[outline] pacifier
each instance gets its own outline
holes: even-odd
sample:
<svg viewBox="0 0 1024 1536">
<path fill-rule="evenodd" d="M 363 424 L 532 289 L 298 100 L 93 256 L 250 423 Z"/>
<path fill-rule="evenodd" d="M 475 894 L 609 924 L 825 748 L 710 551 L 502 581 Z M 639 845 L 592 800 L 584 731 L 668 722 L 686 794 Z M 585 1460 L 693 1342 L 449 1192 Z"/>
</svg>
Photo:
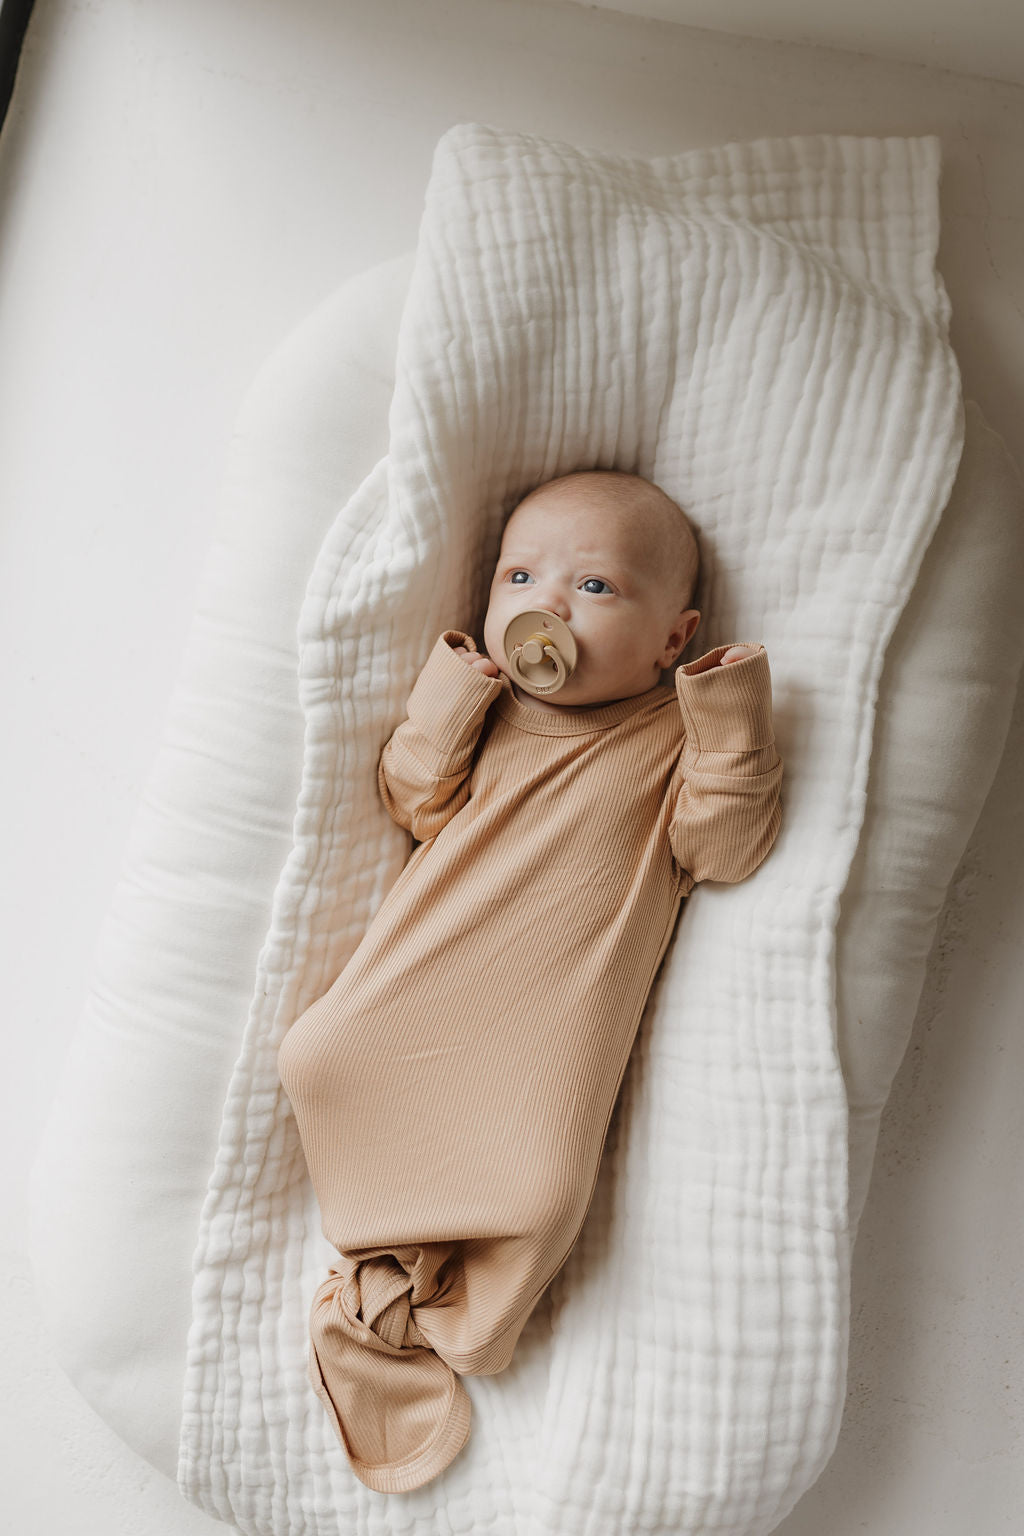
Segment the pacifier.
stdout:
<svg viewBox="0 0 1024 1536">
<path fill-rule="evenodd" d="M 558 691 L 571 677 L 577 664 L 577 646 L 571 630 L 557 615 L 547 610 L 538 609 L 521 612 L 507 626 L 503 639 L 503 646 L 513 680 L 532 695 L 546 695 Z"/>
</svg>

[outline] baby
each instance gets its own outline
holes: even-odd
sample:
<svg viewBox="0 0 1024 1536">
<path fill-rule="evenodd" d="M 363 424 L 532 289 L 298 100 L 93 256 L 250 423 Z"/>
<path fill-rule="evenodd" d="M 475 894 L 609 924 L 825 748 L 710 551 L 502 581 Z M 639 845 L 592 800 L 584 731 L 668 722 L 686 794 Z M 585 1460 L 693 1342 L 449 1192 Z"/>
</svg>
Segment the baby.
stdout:
<svg viewBox="0 0 1024 1536">
<path fill-rule="evenodd" d="M 328 1239 L 340 1255 L 312 1300 L 309 1375 L 357 1477 L 384 1493 L 414 1489 L 446 1469 L 469 1437 L 470 1403 L 461 1375 L 498 1373 L 508 1365 L 526 1320 L 572 1250 L 590 1206 L 607 1131 L 638 1026 L 685 897 L 698 880 L 740 881 L 764 860 L 779 830 L 782 764 L 774 743 L 769 665 L 761 643 L 720 645 L 661 680 L 693 636 L 701 615 L 690 606 L 699 569 L 696 539 L 680 507 L 646 479 L 613 471 L 583 471 L 543 484 L 518 504 L 505 527 L 483 628 L 485 655 L 462 630 L 439 635 L 409 696 L 406 717 L 380 751 L 377 782 L 387 813 L 419 842 L 333 987 L 293 1024 L 277 1056 Z M 570 662 L 553 692 L 503 647 L 509 624 L 528 610 L 568 648 Z"/>
</svg>

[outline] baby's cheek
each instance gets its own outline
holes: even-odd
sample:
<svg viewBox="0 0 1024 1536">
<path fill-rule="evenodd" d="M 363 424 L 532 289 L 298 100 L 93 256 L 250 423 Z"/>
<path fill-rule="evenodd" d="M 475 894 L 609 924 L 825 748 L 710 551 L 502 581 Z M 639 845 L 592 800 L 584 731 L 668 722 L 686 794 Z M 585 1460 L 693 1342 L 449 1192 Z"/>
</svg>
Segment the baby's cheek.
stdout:
<svg viewBox="0 0 1024 1536">
<path fill-rule="evenodd" d="M 484 621 L 483 637 L 484 641 L 484 650 L 498 662 L 502 656 L 500 627 L 496 615 L 489 609 Z"/>
</svg>

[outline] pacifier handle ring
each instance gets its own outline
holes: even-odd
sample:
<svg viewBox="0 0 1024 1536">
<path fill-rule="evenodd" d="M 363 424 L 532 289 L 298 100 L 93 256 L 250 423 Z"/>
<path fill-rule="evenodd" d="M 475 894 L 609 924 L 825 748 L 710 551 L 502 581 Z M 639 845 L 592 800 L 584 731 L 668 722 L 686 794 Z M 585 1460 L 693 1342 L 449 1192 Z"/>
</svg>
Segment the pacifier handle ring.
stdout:
<svg viewBox="0 0 1024 1536">
<path fill-rule="evenodd" d="M 530 636 L 531 640 L 536 639 L 542 644 L 544 655 L 552 662 L 556 669 L 556 675 L 552 682 L 543 686 L 550 688 L 561 687 L 567 678 L 567 667 L 559 653 L 541 636 Z M 527 641 L 514 647 L 512 654 L 509 658 L 509 664 L 515 680 L 527 686 L 536 686 L 534 680 L 524 675 L 520 663 L 521 654 Z"/>
</svg>

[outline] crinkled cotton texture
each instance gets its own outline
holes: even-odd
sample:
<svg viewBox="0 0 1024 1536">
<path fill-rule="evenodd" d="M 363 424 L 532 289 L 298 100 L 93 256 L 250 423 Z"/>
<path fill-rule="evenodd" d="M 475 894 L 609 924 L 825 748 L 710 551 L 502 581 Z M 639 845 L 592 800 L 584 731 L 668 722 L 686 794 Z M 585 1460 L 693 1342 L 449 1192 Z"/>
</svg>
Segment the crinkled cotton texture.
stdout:
<svg viewBox="0 0 1024 1536">
<path fill-rule="evenodd" d="M 280 878 L 251 1013 L 232 1079 L 198 1239 L 178 1478 L 187 1497 L 247 1530 L 562 1533 L 608 1529 L 732 1533 L 769 1532 L 820 1473 L 833 1447 L 843 1405 L 849 1275 L 845 1095 L 835 1044 L 833 953 L 838 906 L 863 814 L 874 705 L 885 650 L 953 483 L 964 432 L 957 369 L 948 341 L 948 301 L 937 273 L 939 140 L 816 136 L 733 145 L 649 161 L 607 156 L 478 125 L 460 125 L 438 143 L 399 340 L 388 453 L 340 512 L 313 569 L 300 624 L 300 690 L 307 726 L 293 851 Z M 330 1259 L 275 1059 L 287 1028 L 343 968 L 408 857 L 410 843 L 376 799 L 375 767 L 434 636 L 448 624 L 477 634 L 504 516 L 526 488 L 576 467 L 631 469 L 657 482 L 686 508 L 702 537 L 704 646 L 755 633 L 771 654 L 777 741 L 787 769 L 786 822 L 758 880 L 694 890 L 641 1025 L 588 1219 L 543 1311 L 530 1319 L 507 1372 L 467 1380 L 476 1429 L 463 1454 L 428 1487 L 387 1497 L 362 1487 L 306 1381 L 307 1307 Z"/>
<path fill-rule="evenodd" d="M 607 1128 L 644 1005 L 686 897 L 697 880 L 743 880 L 763 862 L 779 830 L 782 766 L 773 738 L 769 662 L 762 644 L 741 660 L 721 665 L 722 646 L 676 670 L 675 682 L 593 708 L 543 710 L 514 696 L 507 677 L 485 677 L 453 650 L 477 650 L 474 637 L 448 630 L 437 639 L 409 698 L 408 715 L 382 750 L 377 779 L 388 813 L 420 842 L 339 978 L 289 1029 L 277 1058 L 296 1118 L 326 1237 L 340 1252 L 312 1300 L 310 1377 L 360 1481 L 384 1493 L 421 1487 L 450 1465 L 470 1434 L 471 1405 L 460 1376 L 504 1371 L 529 1315 L 576 1241 L 593 1194 Z"/>
</svg>

